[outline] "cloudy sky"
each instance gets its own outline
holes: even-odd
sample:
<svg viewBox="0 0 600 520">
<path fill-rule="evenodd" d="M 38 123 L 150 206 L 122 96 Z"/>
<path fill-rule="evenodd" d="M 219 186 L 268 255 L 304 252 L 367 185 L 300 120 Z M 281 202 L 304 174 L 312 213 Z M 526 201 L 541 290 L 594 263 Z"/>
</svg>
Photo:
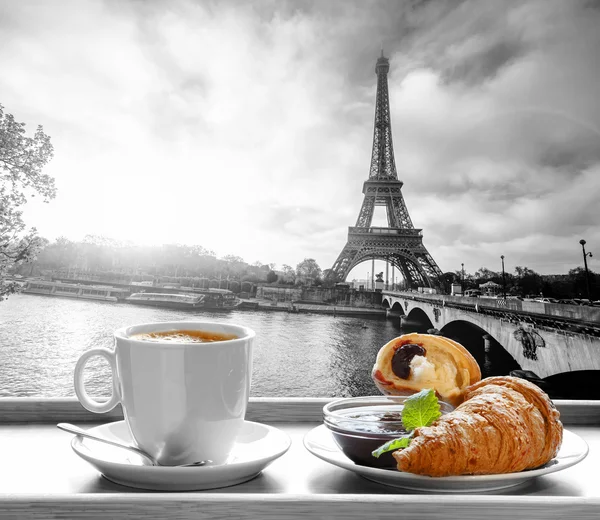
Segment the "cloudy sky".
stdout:
<svg viewBox="0 0 600 520">
<path fill-rule="evenodd" d="M 253 262 L 297 265 L 304 257 L 314 257 L 323 269 L 331 266 L 347 240 L 347 227 L 354 225 L 362 202 L 362 184 L 369 172 L 376 86 L 374 66 L 382 45 L 391 61 L 389 80 L 394 148 L 405 200 L 415 226 L 423 229 L 424 243 L 443 271 L 486 267 L 500 271 L 500 254 L 505 255 L 507 271 L 524 265 L 543 273 L 561 273 L 583 264 L 579 240 L 584 237 L 595 254 L 589 267 L 600 271 L 600 1 L 403 1 L 353 0 L 233 1 L 0 0 L 0 103 L 32 132 L 39 123 L 52 138 L 56 155 L 45 171 L 57 179 L 58 197 L 48 205 L 28 203 L 26 219 L 50 240 L 62 235 L 77 241 L 88 233 L 149 244 L 174 243 L 199 244 L 221 255 L 234 254 Z M 372 270 L 367 262 L 353 275 Z"/>
</svg>

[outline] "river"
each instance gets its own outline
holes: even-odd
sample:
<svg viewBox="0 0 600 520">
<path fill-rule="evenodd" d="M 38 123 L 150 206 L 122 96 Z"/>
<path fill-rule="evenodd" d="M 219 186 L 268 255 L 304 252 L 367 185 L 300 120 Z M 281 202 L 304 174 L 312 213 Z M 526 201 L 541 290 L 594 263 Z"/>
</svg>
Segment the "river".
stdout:
<svg viewBox="0 0 600 520">
<path fill-rule="evenodd" d="M 123 326 L 146 322 L 193 319 L 232 322 L 245 325 L 256 331 L 251 395 L 270 397 L 341 397 L 380 394 L 370 379 L 370 372 L 379 348 L 391 339 L 403 333 L 398 320 L 370 319 L 311 314 L 248 310 L 235 310 L 227 313 L 191 312 L 152 308 L 128 304 L 17 294 L 0 303 L 0 397 L 73 397 L 73 369 L 78 358 L 85 350 L 100 346 L 113 348 L 112 332 Z M 105 396 L 110 394 L 110 371 L 104 361 L 94 359 L 88 365 L 85 380 L 90 395 Z"/>
</svg>

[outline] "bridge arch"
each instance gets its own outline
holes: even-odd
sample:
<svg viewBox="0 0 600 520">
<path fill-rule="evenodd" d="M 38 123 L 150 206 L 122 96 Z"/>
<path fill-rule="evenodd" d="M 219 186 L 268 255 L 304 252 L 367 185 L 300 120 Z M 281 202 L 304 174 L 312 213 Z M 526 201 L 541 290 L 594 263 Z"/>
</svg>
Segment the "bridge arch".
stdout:
<svg viewBox="0 0 600 520">
<path fill-rule="evenodd" d="M 401 316 L 405 316 L 405 313 L 403 308 L 400 302 L 396 301 L 392 306 L 390 310 L 391 310 L 392 313 L 397 314 Z"/>
<path fill-rule="evenodd" d="M 600 371 L 596 370 L 578 370 L 574 371 L 558 373 L 547 377 L 543 380 L 548 386 L 547 390 L 554 398 L 561 399 L 585 399 L 600 400 L 600 389 L 598 382 Z"/>
<path fill-rule="evenodd" d="M 404 307 L 402 306 L 402 302 L 395 298 L 388 296 L 383 295 L 381 306 L 386 310 L 388 316 L 392 316 L 403 317 L 406 315 Z"/>
<path fill-rule="evenodd" d="M 479 365 L 482 372 L 482 377 L 487 377 L 497 375 L 507 375 L 513 370 L 521 370 L 521 366 L 499 341 L 483 328 L 467 320 L 455 320 L 443 326 L 440 332 L 443 336 L 449 337 L 464 346 L 473 356 Z M 486 348 L 486 339 L 487 341 L 487 351 Z"/>
<path fill-rule="evenodd" d="M 415 322 L 421 327 L 422 326 L 426 331 L 435 327 L 431 320 L 425 311 L 418 307 L 415 307 L 411 309 L 406 317 L 406 321 Z"/>
</svg>

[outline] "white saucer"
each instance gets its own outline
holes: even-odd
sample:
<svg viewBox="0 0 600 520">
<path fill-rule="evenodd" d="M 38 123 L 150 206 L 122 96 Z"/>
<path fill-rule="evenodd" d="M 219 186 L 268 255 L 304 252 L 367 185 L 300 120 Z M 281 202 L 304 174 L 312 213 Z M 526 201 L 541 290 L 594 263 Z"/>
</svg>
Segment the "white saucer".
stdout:
<svg viewBox="0 0 600 520">
<path fill-rule="evenodd" d="M 491 491 L 503 489 L 519 485 L 533 478 L 562 470 L 574 465 L 584 459 L 588 453 L 588 445 L 582 438 L 568 430 L 564 430 L 563 443 L 556 457 L 540 468 L 516 473 L 493 475 L 474 475 L 443 477 L 431 477 L 402 472 L 395 469 L 381 469 L 358 465 L 346 457 L 335 442 L 331 433 L 324 425 L 320 425 L 307 433 L 304 438 L 304 445 L 312 454 L 329 463 L 354 472 L 370 480 L 390 486 L 420 491 L 450 493 L 467 493 Z"/>
<path fill-rule="evenodd" d="M 75 436 L 71 443 L 73 450 L 81 457 L 92 465 L 107 479 L 119 484 L 136 488 L 165 491 L 182 491 L 203 490 L 231 486 L 245 482 L 255 477 L 273 461 L 284 454 L 290 448 L 291 440 L 287 434 L 274 427 L 258 423 L 245 421 L 228 462 L 221 465 L 193 467 L 169 467 L 144 465 L 141 458 L 131 452 L 96 441 Z M 91 428 L 89 431 L 107 438 L 132 443 L 131 435 L 124 421 L 118 421 Z"/>
</svg>

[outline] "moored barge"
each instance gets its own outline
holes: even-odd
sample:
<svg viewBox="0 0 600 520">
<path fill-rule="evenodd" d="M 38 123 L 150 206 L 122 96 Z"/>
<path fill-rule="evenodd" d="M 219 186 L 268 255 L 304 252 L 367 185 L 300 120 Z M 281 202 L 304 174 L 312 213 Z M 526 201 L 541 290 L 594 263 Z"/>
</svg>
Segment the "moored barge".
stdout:
<svg viewBox="0 0 600 520">
<path fill-rule="evenodd" d="M 205 292 L 185 293 L 166 293 L 144 292 L 133 293 L 125 299 L 125 303 L 166 308 L 197 310 L 201 309 L 210 310 L 230 310 L 238 306 L 242 302 L 231 293 L 227 293 L 220 291 L 214 291 L 209 289 Z"/>
<path fill-rule="evenodd" d="M 22 291 L 23 293 L 61 297 L 116 302 L 124 300 L 129 293 L 126 289 L 117 288 L 109 286 L 95 285 L 83 285 L 56 281 L 42 280 L 28 280 Z"/>
</svg>

